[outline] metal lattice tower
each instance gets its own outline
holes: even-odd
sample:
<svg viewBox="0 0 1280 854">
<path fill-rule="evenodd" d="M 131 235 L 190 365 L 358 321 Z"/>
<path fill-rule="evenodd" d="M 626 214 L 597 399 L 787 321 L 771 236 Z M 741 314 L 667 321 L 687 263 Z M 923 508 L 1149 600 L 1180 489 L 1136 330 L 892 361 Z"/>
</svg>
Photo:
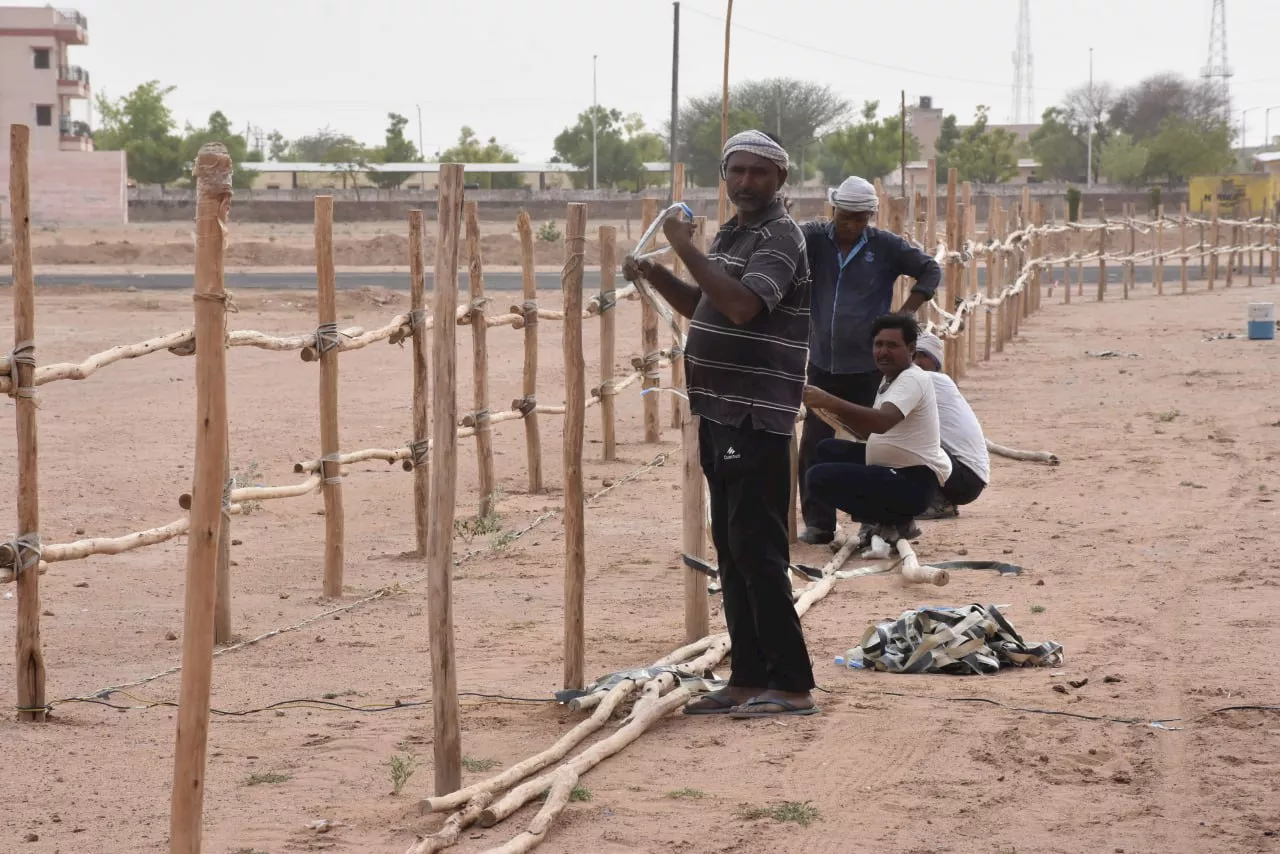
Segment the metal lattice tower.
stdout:
<svg viewBox="0 0 1280 854">
<path fill-rule="evenodd" d="M 1208 84 L 1219 91 L 1223 108 L 1223 120 L 1230 124 L 1231 117 L 1229 81 L 1233 74 L 1228 62 L 1226 21 L 1225 14 L 1225 0 L 1213 0 L 1209 47 L 1207 63 L 1202 70 L 1202 76 Z"/>
<path fill-rule="evenodd" d="M 1034 106 L 1033 61 L 1031 46 L 1030 14 L 1029 10 L 1030 0 L 1020 0 L 1017 30 L 1017 47 L 1012 55 L 1014 71 L 1012 121 L 1017 124 L 1034 123 L 1037 119 Z"/>
</svg>

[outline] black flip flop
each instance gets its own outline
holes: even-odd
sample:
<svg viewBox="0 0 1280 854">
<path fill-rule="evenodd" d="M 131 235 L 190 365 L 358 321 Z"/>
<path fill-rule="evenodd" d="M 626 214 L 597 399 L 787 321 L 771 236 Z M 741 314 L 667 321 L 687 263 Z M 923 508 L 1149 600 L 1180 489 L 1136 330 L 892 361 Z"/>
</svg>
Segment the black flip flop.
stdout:
<svg viewBox="0 0 1280 854">
<path fill-rule="evenodd" d="M 728 714 L 738 707 L 736 703 L 723 697 L 712 694 L 707 694 L 693 699 L 691 702 L 708 702 L 716 704 L 708 707 L 692 709 L 687 704 L 683 710 L 683 714 L 693 716 L 718 715 Z"/>
<path fill-rule="evenodd" d="M 818 714 L 820 710 L 815 706 L 800 708 L 790 701 L 778 698 L 772 699 L 756 696 L 729 713 L 730 717 L 737 719 L 747 719 L 766 718 L 784 716 L 806 716 Z M 751 711 L 752 707 L 777 706 L 781 711 Z"/>
</svg>

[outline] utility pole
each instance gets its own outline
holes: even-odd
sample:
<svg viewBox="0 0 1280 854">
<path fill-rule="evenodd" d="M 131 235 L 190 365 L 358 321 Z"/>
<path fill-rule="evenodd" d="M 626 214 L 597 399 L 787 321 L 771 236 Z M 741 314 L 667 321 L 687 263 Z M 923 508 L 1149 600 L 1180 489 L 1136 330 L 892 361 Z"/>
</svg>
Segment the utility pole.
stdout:
<svg viewBox="0 0 1280 854">
<path fill-rule="evenodd" d="M 593 87 L 592 122 L 592 189 L 598 189 L 598 173 L 597 160 L 598 156 L 597 139 L 597 113 L 598 109 L 597 86 L 597 75 L 598 55 L 593 55 Z"/>
<path fill-rule="evenodd" d="M 1264 122 L 1264 136 L 1263 149 L 1266 150 L 1271 148 L 1272 144 L 1269 128 L 1269 117 L 1272 110 L 1280 109 L 1280 106 L 1272 106 L 1266 108 Z"/>
<path fill-rule="evenodd" d="M 422 113 L 420 105 L 414 104 L 417 111 L 419 148 L 419 156 L 425 159 L 425 152 L 422 117 Z"/>
<path fill-rule="evenodd" d="M 1093 81 L 1093 48 L 1089 47 L 1089 119 L 1087 149 L 1087 188 L 1093 187 L 1093 171 L 1092 167 L 1093 153 L 1093 141 L 1095 129 L 1095 118 L 1096 106 L 1094 98 Z"/>
<path fill-rule="evenodd" d="M 676 165 L 679 161 L 677 136 L 678 114 L 679 49 L 680 35 L 680 2 L 673 2 L 673 37 L 672 62 L 671 107 L 669 149 L 670 159 L 670 177 L 671 195 L 669 199 L 669 204 L 674 203 L 675 193 Z"/>
</svg>

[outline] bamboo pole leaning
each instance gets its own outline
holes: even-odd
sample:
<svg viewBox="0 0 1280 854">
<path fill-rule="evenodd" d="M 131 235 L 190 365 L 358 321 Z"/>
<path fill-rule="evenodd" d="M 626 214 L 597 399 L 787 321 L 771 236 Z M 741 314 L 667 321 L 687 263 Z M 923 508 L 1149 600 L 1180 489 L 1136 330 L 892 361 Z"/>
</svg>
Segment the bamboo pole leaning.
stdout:
<svg viewBox="0 0 1280 854">
<path fill-rule="evenodd" d="M 473 352 L 473 386 L 474 390 L 472 419 L 476 437 L 479 492 L 478 518 L 489 518 L 496 510 L 496 487 L 494 471 L 494 456 L 488 397 L 488 368 L 487 327 L 484 322 L 486 300 L 484 287 L 477 202 L 471 200 L 465 204 L 464 211 L 468 260 L 468 272 Z"/>
<path fill-rule="evenodd" d="M 521 211 L 517 218 L 517 229 L 520 241 L 523 302 L 521 308 L 524 351 L 522 378 L 522 396 L 519 407 L 524 413 L 529 490 L 529 494 L 540 494 L 543 490 L 540 427 L 536 409 L 538 361 L 538 312 L 532 224 L 527 212 Z"/>
<path fill-rule="evenodd" d="M 10 163 L 9 190 L 13 243 L 12 259 L 14 348 L 10 356 L 18 458 L 17 497 L 17 535 L 13 542 L 12 570 L 17 582 L 15 669 L 19 720 L 33 722 L 46 721 L 45 690 L 46 675 L 40 633 L 39 565 L 41 554 L 39 502 L 37 402 L 35 398 L 35 289 L 30 231 L 29 126 L 15 124 L 10 127 Z"/>
<path fill-rule="evenodd" d="M 457 438 L 456 325 L 442 323 L 433 336 L 434 363 L 433 440 L 428 577 L 428 607 L 434 737 L 433 741 L 435 794 L 445 794 L 459 788 L 461 780 L 461 742 L 455 649 L 452 613 L 453 534 L 457 473 Z M 462 164 L 443 164 L 440 170 L 437 220 L 438 226 L 434 303 L 436 317 L 454 316 L 457 305 L 459 246 L 464 197 Z"/>
<path fill-rule="evenodd" d="M 641 301 L 641 340 L 643 365 L 642 396 L 644 440 L 647 444 L 661 442 L 661 427 L 659 409 L 659 395 L 656 391 L 660 386 L 658 328 L 659 317 L 656 310 L 647 299 Z M 646 232 L 657 217 L 656 199 L 646 198 L 642 202 L 642 234 Z"/>
<path fill-rule="evenodd" d="M 565 507 L 564 656 L 563 683 L 564 689 L 581 689 L 585 683 L 585 500 L 582 463 L 586 405 L 585 372 L 582 337 L 582 298 L 587 210 L 584 203 L 569 204 L 565 235 L 565 259 L 562 277 L 565 317 L 563 349 L 565 367 L 566 409 L 563 437 L 563 455 Z"/>
<path fill-rule="evenodd" d="M 673 332 L 671 343 L 672 352 L 670 374 L 671 389 L 681 390 L 685 384 L 685 365 L 682 352 Z M 685 172 L 683 163 L 675 163 L 672 175 L 672 203 L 682 202 L 684 197 Z M 676 430 L 681 430 L 684 421 L 683 413 L 686 406 L 684 399 L 679 394 L 671 394 L 672 412 L 671 427 Z M 683 277 L 684 267 L 678 256 L 672 259 L 673 273 L 678 277 Z M 677 314 L 676 320 L 682 331 L 687 335 L 688 323 L 687 319 Z M 697 235 L 694 236 L 695 245 L 699 245 Z"/>
<path fill-rule="evenodd" d="M 343 589 L 344 553 L 344 513 L 339 455 L 338 380 L 337 346 L 341 342 L 336 325 L 336 288 L 333 245 L 333 196 L 318 196 L 315 200 L 315 243 L 318 283 L 316 347 L 320 366 L 319 398 L 320 416 L 320 470 L 323 482 L 325 526 L 323 595 L 327 598 L 341 598 Z"/>
<path fill-rule="evenodd" d="M 226 297 L 223 280 L 226 226 L 231 196 L 232 162 L 224 145 L 211 142 L 201 147 L 195 166 L 197 189 L 195 284 L 193 296 L 197 347 L 195 461 L 188 542 L 182 665 L 171 796 L 170 854 L 200 854 L 214 640 L 215 570 L 219 532 L 224 512 L 223 493 L 228 437 L 225 331 Z"/>
</svg>

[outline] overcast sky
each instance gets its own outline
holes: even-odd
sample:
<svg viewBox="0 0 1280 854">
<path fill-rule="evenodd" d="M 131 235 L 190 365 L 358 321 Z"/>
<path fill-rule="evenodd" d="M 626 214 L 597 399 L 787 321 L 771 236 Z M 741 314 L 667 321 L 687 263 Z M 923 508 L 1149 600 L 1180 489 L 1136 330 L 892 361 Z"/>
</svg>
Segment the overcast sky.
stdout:
<svg viewBox="0 0 1280 854">
<path fill-rule="evenodd" d="M 671 3 L 667 0 L 467 0 L 233 0 L 196 4 L 189 0 L 81 0 L 75 5 L 89 20 L 90 45 L 74 49 L 73 61 L 90 71 L 95 90 L 114 97 L 151 78 L 177 87 L 170 101 L 179 122 L 202 122 L 214 109 L 222 109 L 239 129 L 249 123 L 294 137 L 328 125 L 372 145 L 381 141 L 388 110 L 409 116 L 409 136 L 416 142 L 420 106 L 424 146 L 429 155 L 452 144 L 464 122 L 485 138 L 493 135 L 528 161 L 550 157 L 554 136 L 592 102 L 592 54 L 598 54 L 600 104 L 642 114 L 656 128 L 670 115 Z M 923 94 L 965 122 L 979 104 L 989 105 L 995 121 L 1010 120 L 1018 0 L 934 0 L 862 2 L 858 0 L 736 0 L 733 23 L 730 80 L 786 75 L 825 82 L 856 104 L 872 98 L 891 111 L 904 88 L 910 101 Z M 1059 100 L 1067 89 L 1088 80 L 1089 47 L 1094 47 L 1095 79 L 1124 85 L 1159 71 L 1198 75 L 1207 58 L 1212 0 L 1031 0 L 1036 114 Z M 1280 70 L 1274 43 L 1280 28 L 1280 0 L 1228 0 L 1227 25 L 1236 126 L 1242 108 L 1280 106 Z M 681 5 L 681 94 L 718 91 L 723 58 L 724 0 L 684 0 Z M 1255 144 L 1263 139 L 1264 111 L 1248 113 L 1248 139 Z M 1271 114 L 1274 135 L 1280 132 L 1279 108 Z"/>
</svg>

